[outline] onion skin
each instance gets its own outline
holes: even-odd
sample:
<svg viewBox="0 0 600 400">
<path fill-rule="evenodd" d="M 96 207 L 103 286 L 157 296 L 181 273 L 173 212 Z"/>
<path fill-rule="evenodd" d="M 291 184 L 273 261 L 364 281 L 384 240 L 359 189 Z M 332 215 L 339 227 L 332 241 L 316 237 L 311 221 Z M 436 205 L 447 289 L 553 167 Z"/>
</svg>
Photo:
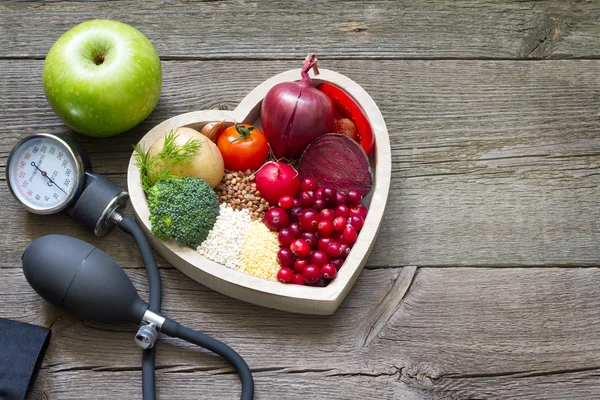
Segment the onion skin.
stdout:
<svg viewBox="0 0 600 400">
<path fill-rule="evenodd" d="M 335 122 L 334 117 L 334 105 L 332 100 L 325 94 L 313 87 L 313 82 L 307 73 L 312 67 L 318 75 L 316 54 L 309 54 L 304 63 L 301 73 L 301 80 L 297 82 L 286 82 L 276 85 L 268 92 L 263 101 L 261 111 L 261 118 L 263 130 L 276 158 L 298 158 L 311 141 L 324 134 L 333 131 Z"/>
</svg>

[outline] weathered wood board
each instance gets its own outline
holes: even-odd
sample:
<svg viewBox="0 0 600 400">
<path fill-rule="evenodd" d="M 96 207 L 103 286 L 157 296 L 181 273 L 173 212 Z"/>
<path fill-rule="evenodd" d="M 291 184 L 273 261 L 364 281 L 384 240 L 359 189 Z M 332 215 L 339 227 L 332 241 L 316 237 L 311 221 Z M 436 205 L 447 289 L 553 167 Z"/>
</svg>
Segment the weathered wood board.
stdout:
<svg viewBox="0 0 600 400">
<path fill-rule="evenodd" d="M 414 276 L 414 268 L 364 270 L 355 287 L 335 315 L 328 317 L 291 315 L 246 304 L 215 293 L 198 285 L 173 268 L 161 271 L 165 287 L 164 311 L 179 321 L 217 337 L 239 350 L 256 372 L 258 399 L 347 399 L 500 398 L 515 397 L 556 399 L 567 398 L 592 398 L 600 394 L 597 371 L 600 360 L 597 305 L 600 300 L 598 268 L 508 268 L 419 268 Z M 0 286 L 4 316 L 53 327 L 53 337 L 39 380 L 30 398 L 38 399 L 45 391 L 52 400 L 81 398 L 93 388 L 96 398 L 140 398 L 140 351 L 133 343 L 134 326 L 126 325 L 117 326 L 78 321 L 42 302 L 28 286 L 19 269 L 4 269 Z M 169 339 L 160 343 L 157 358 L 160 393 L 174 399 L 205 399 L 236 398 L 240 386 L 231 369 L 222 361 L 179 341 Z M 145 296 L 146 288 L 143 270 L 127 269 L 128 273 Z M 404 296 L 397 296 L 405 283 L 410 285 Z"/>
<path fill-rule="evenodd" d="M 41 85 L 42 60 L 53 42 L 71 26 L 91 18 L 114 18 L 133 24 L 152 40 L 163 60 L 164 86 L 160 104 L 147 121 L 129 133 L 110 140 L 79 139 L 90 152 L 96 169 L 123 186 L 131 146 L 156 123 L 184 112 L 212 108 L 234 108 L 248 91 L 277 72 L 298 67 L 309 50 L 319 54 L 323 67 L 336 70 L 363 85 L 382 110 L 392 141 L 393 166 L 392 185 L 386 220 L 366 268 L 340 309 L 330 318 L 292 315 L 242 303 L 206 289 L 170 267 L 162 267 L 165 312 L 185 324 L 224 340 L 248 359 L 257 380 L 257 399 L 548 399 L 600 399 L 598 312 L 600 272 L 600 123 L 600 1 L 357 1 L 321 2 L 269 1 L 33 1 L 9 0 L 0 2 L 0 302 L 0 316 L 53 327 L 53 336 L 47 356 L 29 399 L 141 398 L 140 352 L 133 343 L 134 326 L 107 325 L 78 321 L 44 303 L 28 286 L 19 268 L 21 252 L 29 241 L 47 233 L 64 233 L 87 240 L 116 258 L 146 297 L 145 273 L 127 235 L 116 231 L 104 238 L 95 238 L 62 215 L 43 217 L 28 215 L 9 196 L 3 178 L 6 155 L 17 139 L 34 132 L 67 132 L 45 101 Z M 239 380 L 222 360 L 170 338 L 158 346 L 158 398 L 183 399 L 229 399 L 239 397 Z"/>
<path fill-rule="evenodd" d="M 214 59 L 301 58 L 311 51 L 328 58 L 467 58 L 534 59 L 557 58 L 590 58 L 600 56 L 596 40 L 600 33 L 598 22 L 600 3 L 593 1 L 497 1 L 493 0 L 429 1 L 243 1 L 132 1 L 106 2 L 26 1 L 4 0 L 0 5 L 0 46 L 3 50 L 1 57 L 24 58 L 43 58 L 54 41 L 73 25 L 89 19 L 100 18 L 116 19 L 134 25 L 150 38 L 163 59 Z"/>
<path fill-rule="evenodd" d="M 600 106 L 600 62 L 590 60 L 522 62 L 504 61 L 345 61 L 323 61 L 323 66 L 339 71 L 362 85 L 372 96 L 384 115 L 391 140 L 393 168 L 390 198 L 379 239 L 367 265 L 371 267 L 413 265 L 478 265 L 482 266 L 505 265 L 600 265 L 600 235 L 598 198 L 600 193 L 600 126 L 596 117 Z M 243 66 L 249 73 L 235 74 L 240 65 L 227 61 L 179 62 L 164 62 L 164 91 L 158 107 L 148 120 L 132 132 L 107 141 L 78 137 L 90 153 L 96 169 L 125 187 L 125 174 L 133 143 L 160 121 L 184 112 L 222 107 L 233 109 L 248 92 L 274 72 L 293 68 L 298 61 L 246 61 Z M 46 103 L 40 83 L 41 61 L 0 61 L 5 78 L 0 83 L 0 118 L 3 122 L 0 131 L 0 179 L 4 173 L 4 162 L 13 143 L 27 134 L 40 131 L 65 132 L 65 128 Z M 1 190 L 0 198 L 5 206 L 0 213 L 5 225 L 0 236 L 0 254 L 5 265 L 18 265 L 21 251 L 29 240 L 52 231 L 80 236 L 112 254 L 124 266 L 140 265 L 138 256 L 129 250 L 130 242 L 120 233 L 97 240 L 63 216 L 42 217 L 30 215 L 19 209 L 6 190 Z"/>
</svg>

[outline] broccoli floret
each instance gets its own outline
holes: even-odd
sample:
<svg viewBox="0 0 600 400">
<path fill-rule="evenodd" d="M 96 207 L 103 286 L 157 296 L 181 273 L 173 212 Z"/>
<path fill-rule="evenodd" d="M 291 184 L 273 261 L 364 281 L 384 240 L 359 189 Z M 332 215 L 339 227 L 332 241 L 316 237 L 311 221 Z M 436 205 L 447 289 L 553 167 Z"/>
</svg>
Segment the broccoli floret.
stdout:
<svg viewBox="0 0 600 400">
<path fill-rule="evenodd" d="M 155 185 L 150 188 L 147 194 L 150 213 L 150 220 L 152 227 L 152 233 L 161 240 L 176 240 L 180 245 L 195 248 L 204 241 L 215 223 L 219 210 L 218 196 L 205 181 L 196 177 L 186 177 L 182 178 L 171 178 L 159 180 Z"/>
</svg>

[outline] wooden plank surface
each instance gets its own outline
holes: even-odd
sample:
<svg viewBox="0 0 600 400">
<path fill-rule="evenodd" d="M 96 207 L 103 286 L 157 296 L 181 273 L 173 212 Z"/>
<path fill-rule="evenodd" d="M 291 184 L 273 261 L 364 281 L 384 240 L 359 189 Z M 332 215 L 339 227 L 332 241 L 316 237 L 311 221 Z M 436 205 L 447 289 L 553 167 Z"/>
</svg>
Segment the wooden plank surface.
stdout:
<svg viewBox="0 0 600 400">
<path fill-rule="evenodd" d="M 595 39 L 600 35 L 600 3 L 593 1 L 498 1 L 494 0 L 442 1 L 348 1 L 340 2 L 318 1 L 221 2 L 205 1 L 159 1 L 79 2 L 51 1 L 37 2 L 8 0 L 0 3 L 0 39 L 1 57 L 32 57 L 43 58 L 54 41 L 73 25 L 89 19 L 100 18 L 117 19 L 137 27 L 154 42 L 160 55 L 165 59 L 247 58 L 280 58 L 303 57 L 310 51 L 331 58 L 496 58 L 509 59 L 580 58 L 598 57 L 600 52 Z"/>
<path fill-rule="evenodd" d="M 53 42 L 72 25 L 93 18 L 114 18 L 135 25 L 153 41 L 163 60 L 164 84 L 160 103 L 149 119 L 131 132 L 107 141 L 77 137 L 90 153 L 96 170 L 124 186 L 130 146 L 158 122 L 183 112 L 214 108 L 233 108 L 249 90 L 273 74 L 296 67 L 310 50 L 320 55 L 322 67 L 337 70 L 361 84 L 380 106 L 392 138 L 393 179 L 386 219 L 366 269 L 336 314 L 326 317 L 291 315 L 246 304 L 210 291 L 162 263 L 165 313 L 189 326 L 224 340 L 246 357 L 256 377 L 258 399 L 576 399 L 600 398 L 600 358 L 597 305 L 600 299 L 600 233 L 598 200 L 600 192 L 600 64 L 598 58 L 600 3 L 595 1 L 377 1 L 363 2 L 135 1 L 105 2 L 7 0 L 0 2 L 0 207 L 0 316 L 51 327 L 54 335 L 30 399 L 141 398 L 140 353 L 132 339 L 135 327 L 79 321 L 46 304 L 29 288 L 19 268 L 21 252 L 30 240 L 48 233 L 69 234 L 91 242 L 117 259 L 146 298 L 146 281 L 139 256 L 131 250 L 131 239 L 119 231 L 99 240 L 61 215 L 42 217 L 26 213 L 9 197 L 3 175 L 7 153 L 18 139 L 35 132 L 67 132 L 44 100 L 40 77 L 43 58 Z M 181 399 L 230 399 L 239 396 L 239 382 L 231 369 L 220 359 L 168 337 L 158 346 L 158 398 Z"/>
<path fill-rule="evenodd" d="M 322 65 L 346 74 L 364 87 L 379 105 L 388 126 L 393 154 L 392 189 L 380 236 L 368 264 L 373 267 L 412 265 L 452 265 L 489 266 L 600 265 L 600 236 L 598 199 L 600 192 L 600 129 L 596 113 L 600 106 L 600 63 L 593 60 L 543 61 L 530 63 L 511 61 L 445 61 L 327 60 Z M 156 110 L 147 121 L 131 132 L 108 141 L 80 138 L 91 155 L 95 169 L 124 186 L 126 168 L 133 144 L 154 125 L 165 119 L 184 112 L 221 107 L 233 108 L 256 85 L 276 73 L 297 66 L 297 61 L 174 61 L 163 63 L 165 75 L 163 95 Z M 4 175 L 3 164 L 13 143 L 27 134 L 44 131 L 65 132 L 65 128 L 46 103 L 40 83 L 41 61 L 10 60 L 0 62 L 5 78 L 0 83 L 0 137 L 0 178 Z M 19 265 L 21 251 L 29 240 L 47 233 L 56 232 L 80 236 L 112 254 L 124 266 L 139 265 L 139 257 L 128 249 L 131 242 L 120 233 L 97 240 L 63 216 L 34 216 L 20 209 L 6 190 L 1 190 L 0 201 L 7 206 L 0 210 L 6 228 L 0 234 L 1 249 L 2 265 Z M 242 63 L 245 73 L 237 73 Z"/>
<path fill-rule="evenodd" d="M 390 268 L 364 271 L 355 287 L 336 314 L 330 317 L 295 316 L 242 303 L 204 289 L 173 269 L 162 270 L 165 291 L 164 312 L 181 322 L 216 336 L 240 351 L 256 372 L 259 398 L 314 399 L 489 398 L 591 398 L 600 395 L 600 358 L 597 305 L 600 300 L 598 268 L 571 269 L 557 268 L 419 268 L 414 277 L 410 269 Z M 96 389 L 95 398 L 140 398 L 139 351 L 132 343 L 133 327 L 129 325 L 107 325 L 78 321 L 44 303 L 31 291 L 18 269 L 4 270 L 0 288 L 7 317 L 52 326 L 53 336 L 39 380 L 30 398 L 40 398 L 44 392 L 52 399 L 79 399 L 88 387 Z M 160 344 L 157 357 L 160 393 L 174 399 L 236 398 L 239 388 L 235 375 L 221 360 L 170 338 Z M 145 277 L 143 271 L 128 269 L 128 273 L 145 296 Z M 405 296 L 394 296 L 399 283 L 407 279 L 412 282 Z"/>
</svg>

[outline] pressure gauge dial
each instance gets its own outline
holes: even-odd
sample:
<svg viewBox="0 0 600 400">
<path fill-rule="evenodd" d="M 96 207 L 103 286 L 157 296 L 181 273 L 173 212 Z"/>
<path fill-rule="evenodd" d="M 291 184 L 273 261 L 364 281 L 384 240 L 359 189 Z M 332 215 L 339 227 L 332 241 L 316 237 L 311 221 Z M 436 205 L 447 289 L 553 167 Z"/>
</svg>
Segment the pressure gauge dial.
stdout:
<svg viewBox="0 0 600 400">
<path fill-rule="evenodd" d="M 68 138 L 49 134 L 35 134 L 20 141 L 13 149 L 8 158 L 6 170 L 6 175 L 8 186 L 12 194 L 29 211 L 39 214 L 49 214 L 64 210 L 71 205 L 81 191 L 84 182 L 85 170 L 84 160 L 78 146 Z"/>
</svg>

